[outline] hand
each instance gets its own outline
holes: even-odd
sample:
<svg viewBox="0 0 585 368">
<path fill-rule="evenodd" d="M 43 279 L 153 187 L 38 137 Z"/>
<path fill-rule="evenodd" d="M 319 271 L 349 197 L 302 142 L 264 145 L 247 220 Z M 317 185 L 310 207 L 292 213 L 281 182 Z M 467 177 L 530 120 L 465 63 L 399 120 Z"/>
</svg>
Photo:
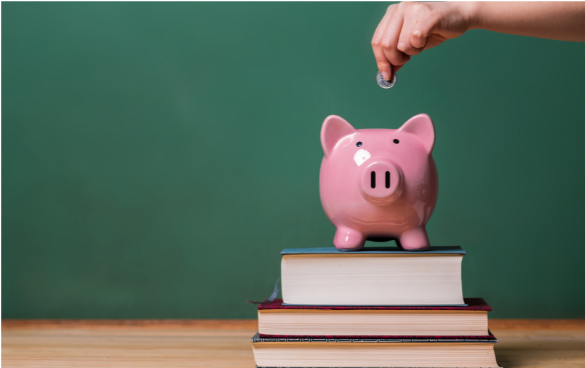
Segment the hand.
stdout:
<svg viewBox="0 0 585 368">
<path fill-rule="evenodd" d="M 411 56 L 416 55 L 425 50 L 437 46 L 448 39 L 457 38 L 470 28 L 473 3 L 454 2 L 428 3 L 403 2 L 390 6 L 377 28 L 372 40 L 373 51 L 380 71 L 386 80 L 390 80 L 392 73 L 398 71 L 405 63 L 409 61 Z"/>
</svg>

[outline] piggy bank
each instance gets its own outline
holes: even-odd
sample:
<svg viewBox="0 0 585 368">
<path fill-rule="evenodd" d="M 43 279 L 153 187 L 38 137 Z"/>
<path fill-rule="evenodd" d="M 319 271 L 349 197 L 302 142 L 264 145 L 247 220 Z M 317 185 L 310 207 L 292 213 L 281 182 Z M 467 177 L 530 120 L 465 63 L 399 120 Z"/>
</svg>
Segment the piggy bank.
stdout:
<svg viewBox="0 0 585 368">
<path fill-rule="evenodd" d="M 321 142 L 324 153 L 320 173 L 320 196 L 325 213 L 337 229 L 334 239 L 334 246 L 341 250 L 357 250 L 362 249 L 366 240 L 379 241 L 395 240 L 399 247 L 405 250 L 427 250 L 430 246 L 425 227 L 435 207 L 438 194 L 438 175 L 432 154 L 435 138 L 434 124 L 428 115 L 420 114 L 411 118 L 398 129 L 356 129 L 341 117 L 332 115 L 326 118 L 321 128 Z"/>
</svg>

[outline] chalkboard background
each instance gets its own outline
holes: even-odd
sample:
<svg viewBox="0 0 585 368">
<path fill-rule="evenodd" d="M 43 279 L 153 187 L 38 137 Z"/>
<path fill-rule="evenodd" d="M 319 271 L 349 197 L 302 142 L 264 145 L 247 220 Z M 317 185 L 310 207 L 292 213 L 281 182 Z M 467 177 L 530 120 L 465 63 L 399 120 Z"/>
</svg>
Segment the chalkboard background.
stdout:
<svg viewBox="0 0 585 368">
<path fill-rule="evenodd" d="M 319 140 L 320 123 L 330 114 L 341 115 L 358 128 L 396 128 L 413 115 L 424 112 L 434 119 L 438 135 L 434 155 L 439 170 L 440 196 L 427 230 L 434 245 L 462 245 L 468 253 L 463 262 L 464 296 L 482 296 L 495 308 L 490 317 L 527 318 L 560 318 L 585 317 L 584 269 L 585 199 L 584 43 L 569 43 L 474 31 L 416 57 L 398 73 L 397 86 L 384 91 L 375 84 L 376 65 L 370 46 L 371 36 L 388 3 L 61 3 L 4 3 L 2 7 L 2 313 L 3 318 L 255 318 L 256 310 L 245 299 L 261 300 L 269 296 L 279 273 L 281 248 L 331 246 L 335 229 L 323 214 L 318 193 L 318 177 L 322 152 Z"/>
</svg>

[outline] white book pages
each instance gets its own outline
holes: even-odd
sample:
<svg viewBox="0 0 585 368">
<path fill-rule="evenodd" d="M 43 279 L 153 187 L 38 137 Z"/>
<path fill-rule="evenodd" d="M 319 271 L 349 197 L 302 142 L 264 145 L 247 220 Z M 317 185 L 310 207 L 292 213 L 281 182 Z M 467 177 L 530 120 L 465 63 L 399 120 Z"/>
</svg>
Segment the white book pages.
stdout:
<svg viewBox="0 0 585 368">
<path fill-rule="evenodd" d="M 464 304 L 462 292 L 461 267 L 463 256 L 459 254 L 365 254 L 349 253 L 347 254 L 304 254 L 283 256 L 281 266 L 283 300 L 285 304 L 310 305 L 408 305 L 413 306 L 436 305 L 459 305 Z"/>
</svg>

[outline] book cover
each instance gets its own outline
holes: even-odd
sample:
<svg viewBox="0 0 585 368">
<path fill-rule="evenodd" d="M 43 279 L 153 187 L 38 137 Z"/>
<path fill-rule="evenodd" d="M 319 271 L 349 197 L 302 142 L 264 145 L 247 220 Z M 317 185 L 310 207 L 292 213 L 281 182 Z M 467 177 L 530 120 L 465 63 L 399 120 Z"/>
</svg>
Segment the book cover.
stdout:
<svg viewBox="0 0 585 368">
<path fill-rule="evenodd" d="M 449 310 L 472 311 L 490 311 L 493 309 L 481 298 L 464 298 L 465 305 L 459 306 L 336 306 L 314 305 L 295 305 L 283 304 L 283 299 L 276 299 L 272 302 L 258 304 L 258 310 L 296 309 L 338 310 Z"/>
<path fill-rule="evenodd" d="M 281 255 L 296 255 L 319 254 L 353 255 L 391 254 L 410 255 L 418 255 L 451 254 L 464 255 L 467 253 L 459 246 L 431 246 L 429 250 L 423 251 L 409 251 L 396 247 L 385 247 L 367 248 L 357 251 L 341 251 L 334 247 L 308 248 L 288 248 L 281 251 Z"/>
<path fill-rule="evenodd" d="M 252 343 L 273 342 L 306 342 L 310 343 L 314 342 L 337 343 L 341 342 L 346 343 L 422 343 L 459 343 L 463 342 L 476 343 L 490 343 L 494 344 L 498 341 L 491 332 L 488 336 L 449 337 L 431 337 L 419 336 L 407 337 L 403 336 L 391 338 L 381 337 L 370 338 L 354 336 L 348 337 L 317 337 L 313 336 L 309 337 L 294 336 L 284 337 L 263 337 L 257 332 L 251 339 Z"/>
</svg>

